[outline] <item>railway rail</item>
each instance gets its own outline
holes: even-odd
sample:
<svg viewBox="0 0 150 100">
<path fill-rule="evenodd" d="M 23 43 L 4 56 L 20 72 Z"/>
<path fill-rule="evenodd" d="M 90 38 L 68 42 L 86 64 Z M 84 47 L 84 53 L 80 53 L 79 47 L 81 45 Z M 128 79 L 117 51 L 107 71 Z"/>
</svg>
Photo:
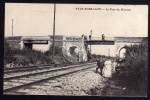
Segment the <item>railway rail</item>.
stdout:
<svg viewBox="0 0 150 100">
<path fill-rule="evenodd" d="M 75 67 L 79 67 L 85 64 L 82 64 L 78 65 L 74 65 L 65 67 L 57 68 L 52 68 L 48 70 L 44 71 L 46 70 L 42 71 L 42 70 L 38 72 L 36 70 L 33 74 L 33 71 L 32 73 L 30 69 L 28 73 L 30 74 L 23 74 L 26 72 L 23 73 L 19 73 L 22 75 L 16 75 L 18 76 L 14 75 L 15 76 L 9 75 L 11 77 L 6 77 L 5 76 L 4 81 L 7 81 L 13 79 L 17 79 L 18 78 L 31 76 L 38 75 L 46 73 L 54 72 L 63 70 L 70 69 Z M 89 65 L 92 63 L 88 63 L 85 65 Z M 43 69 L 45 69 L 44 67 Z"/>
<path fill-rule="evenodd" d="M 96 67 L 96 63 L 86 63 L 88 64 L 83 64 L 71 66 L 64 68 L 57 68 L 50 71 L 39 72 L 37 73 L 30 74 L 24 75 L 13 77 L 4 78 L 4 88 L 3 93 L 6 93 L 14 91 L 28 87 L 30 87 L 30 86 L 45 82 L 46 81 L 50 80 L 64 76 L 75 73 L 81 71 L 89 69 L 94 67 L 95 65 Z"/>
<path fill-rule="evenodd" d="M 19 70 L 18 68 L 18 72 L 15 68 L 15 70 L 13 70 L 6 72 L 4 70 L 4 78 L 6 79 L 12 77 L 20 76 L 30 74 L 38 73 L 39 71 L 39 73 L 42 72 L 47 72 L 45 71 L 49 72 L 47 71 L 53 71 L 54 69 L 54 71 L 58 69 L 58 70 L 63 69 L 65 69 L 71 67 L 76 67 L 80 65 L 85 65 L 83 64 L 79 64 L 77 65 L 72 65 L 64 67 L 57 67 L 59 68 L 55 67 L 48 66 L 44 67 L 46 66 L 40 66 L 40 68 L 36 68 L 30 69 L 32 68 L 27 69 L 23 69 Z M 86 64 L 90 64 L 92 63 L 88 63 Z"/>
<path fill-rule="evenodd" d="M 71 65 L 73 64 L 64 64 L 58 65 L 60 64 L 54 65 L 48 65 L 44 64 L 44 65 L 30 66 L 22 67 L 8 68 L 4 68 L 4 73 L 11 73 L 22 72 L 32 70 L 34 70 L 46 68 L 59 67 L 73 66 L 76 66 L 78 64 Z M 85 64 L 83 63 L 82 63 L 80 64 Z M 85 63 L 87 63 L 86 61 Z M 90 63 L 90 62 L 89 61 L 89 63 Z"/>
</svg>

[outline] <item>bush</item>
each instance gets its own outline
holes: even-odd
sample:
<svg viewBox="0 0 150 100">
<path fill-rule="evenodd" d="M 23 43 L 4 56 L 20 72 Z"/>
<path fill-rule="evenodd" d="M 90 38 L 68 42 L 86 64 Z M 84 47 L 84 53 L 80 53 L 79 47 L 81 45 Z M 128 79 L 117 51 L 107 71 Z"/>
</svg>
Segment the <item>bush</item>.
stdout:
<svg viewBox="0 0 150 100">
<path fill-rule="evenodd" d="M 12 54 L 16 54 L 14 56 L 16 59 L 15 63 L 24 65 L 35 64 L 33 65 L 46 64 L 50 64 L 51 63 L 51 59 L 48 55 L 47 57 L 46 54 L 40 51 L 33 50 L 21 49 L 23 50 L 17 49 L 16 49 L 12 51 L 14 53 Z"/>
<path fill-rule="evenodd" d="M 62 47 L 56 46 L 55 47 L 55 53 L 54 51 L 55 55 L 59 55 L 62 56 L 63 55 L 62 51 Z M 52 44 L 49 48 L 49 50 L 45 52 L 46 54 L 52 56 L 53 50 L 53 46 Z"/>
<path fill-rule="evenodd" d="M 51 59 L 48 55 L 47 57 L 46 54 L 40 51 L 33 50 L 21 49 L 23 50 L 19 49 L 15 48 L 17 49 L 11 49 L 11 48 L 8 44 L 6 40 L 4 42 L 4 63 L 5 65 L 11 63 L 13 63 L 19 65 L 28 66 L 30 64 L 36 64 L 34 65 L 41 64 L 49 64 L 51 63 Z"/>
<path fill-rule="evenodd" d="M 148 42 L 149 41 L 145 40 L 139 45 L 133 45 L 129 47 L 127 47 L 126 55 L 125 60 L 124 65 L 123 67 L 127 70 L 119 74 L 115 74 L 113 78 L 117 80 L 117 81 L 121 86 L 125 86 L 130 92 L 133 91 L 131 92 L 138 94 L 136 95 L 140 95 L 145 96 L 146 95 L 147 87 L 147 69 L 148 65 L 147 67 L 148 59 Z"/>
<path fill-rule="evenodd" d="M 7 56 L 11 56 L 12 55 L 12 51 L 11 48 L 6 41 L 5 39 L 4 41 L 4 56 L 6 57 Z"/>
<path fill-rule="evenodd" d="M 62 47 L 60 47 L 56 46 L 55 49 L 54 61 L 52 63 L 52 44 L 50 47 L 48 51 L 44 52 L 39 51 L 35 50 L 24 49 L 20 49 L 16 48 L 12 49 L 9 45 L 5 39 L 4 44 L 4 62 L 5 66 L 7 64 L 15 64 L 15 66 L 27 66 L 32 65 L 47 64 L 53 64 L 51 63 L 60 64 L 64 64 L 68 63 L 64 57 L 63 58 Z"/>
<path fill-rule="evenodd" d="M 10 46 L 9 45 L 5 39 L 4 41 L 4 64 L 10 63 L 15 60 L 13 57 L 10 56 L 13 56 L 12 50 Z"/>
<path fill-rule="evenodd" d="M 69 63 L 64 57 L 63 55 L 62 48 L 63 47 L 55 46 L 55 51 L 54 58 L 54 62 L 52 63 L 58 64 Z M 52 53 L 53 49 L 53 47 L 52 49 L 53 45 L 51 45 L 48 51 L 45 52 L 46 55 L 51 57 L 52 59 L 52 55 L 53 51 Z"/>
</svg>

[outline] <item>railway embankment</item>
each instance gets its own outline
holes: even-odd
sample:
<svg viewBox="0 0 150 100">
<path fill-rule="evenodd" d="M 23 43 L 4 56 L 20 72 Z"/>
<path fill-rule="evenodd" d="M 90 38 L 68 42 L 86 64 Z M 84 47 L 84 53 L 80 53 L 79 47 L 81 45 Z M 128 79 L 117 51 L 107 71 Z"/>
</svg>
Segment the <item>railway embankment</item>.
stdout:
<svg viewBox="0 0 150 100">
<path fill-rule="evenodd" d="M 31 50 L 21 49 L 15 48 L 11 48 L 7 42 L 5 40 L 4 43 L 4 66 L 5 68 L 16 67 L 34 66 L 43 65 L 53 64 L 57 65 L 68 64 L 72 64 L 68 62 L 67 62 L 63 56 L 61 51 L 61 48 L 57 47 L 55 47 L 55 54 L 53 63 L 52 61 L 52 53 L 50 51 L 44 52 L 43 52 L 36 50 Z"/>
</svg>

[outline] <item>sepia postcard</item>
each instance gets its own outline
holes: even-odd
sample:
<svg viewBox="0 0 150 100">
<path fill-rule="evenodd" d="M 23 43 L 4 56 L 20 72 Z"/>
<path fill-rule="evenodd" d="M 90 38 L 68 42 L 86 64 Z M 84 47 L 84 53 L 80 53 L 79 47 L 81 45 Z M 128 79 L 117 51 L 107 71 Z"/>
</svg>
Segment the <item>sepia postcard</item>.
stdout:
<svg viewBox="0 0 150 100">
<path fill-rule="evenodd" d="M 72 96 L 93 96 L 124 97 L 147 97 L 147 84 L 148 62 L 148 5 L 128 5 L 106 4 L 71 4 L 49 3 L 44 4 L 40 3 L 5 3 L 5 18 L 4 49 L 3 94 L 6 95 L 49 95 Z"/>
</svg>

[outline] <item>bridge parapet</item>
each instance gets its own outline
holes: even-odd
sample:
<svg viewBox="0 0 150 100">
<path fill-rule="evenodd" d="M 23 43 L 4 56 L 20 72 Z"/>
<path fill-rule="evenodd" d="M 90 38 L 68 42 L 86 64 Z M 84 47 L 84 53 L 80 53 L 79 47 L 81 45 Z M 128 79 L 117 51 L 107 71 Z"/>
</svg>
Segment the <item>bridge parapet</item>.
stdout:
<svg viewBox="0 0 150 100">
<path fill-rule="evenodd" d="M 95 40 L 101 40 L 102 42 L 102 37 L 92 37 L 91 39 L 89 38 L 86 40 L 88 41 L 92 40 L 90 41 Z M 115 38 L 113 37 L 105 37 L 104 40 L 110 41 L 114 41 Z"/>
<path fill-rule="evenodd" d="M 23 35 L 22 40 L 50 40 L 50 37 L 48 36 L 24 36 Z"/>
<path fill-rule="evenodd" d="M 124 43 L 122 42 L 127 43 L 140 43 L 147 37 L 115 37 L 115 42 L 121 42 Z"/>
</svg>

